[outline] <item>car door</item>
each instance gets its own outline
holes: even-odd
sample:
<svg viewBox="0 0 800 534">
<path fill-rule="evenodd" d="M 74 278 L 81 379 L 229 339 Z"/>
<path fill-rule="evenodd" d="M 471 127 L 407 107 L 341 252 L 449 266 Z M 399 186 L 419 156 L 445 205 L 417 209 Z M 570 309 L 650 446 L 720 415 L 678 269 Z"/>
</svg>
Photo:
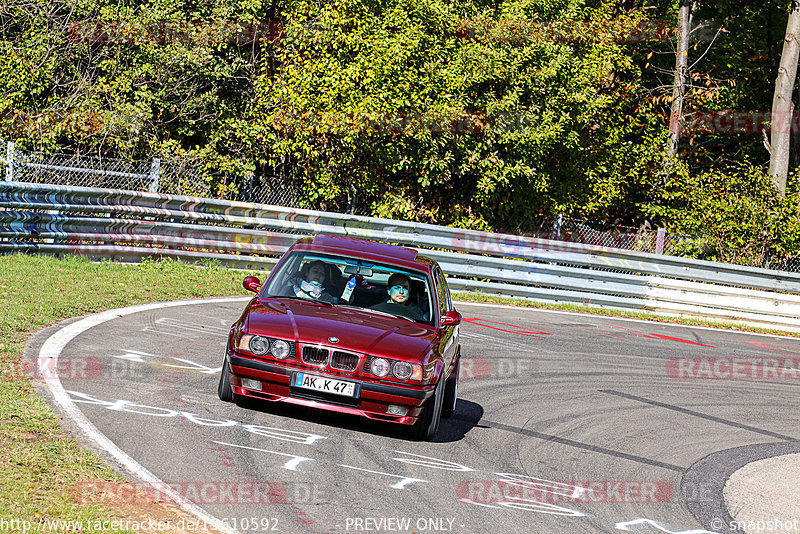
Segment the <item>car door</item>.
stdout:
<svg viewBox="0 0 800 534">
<path fill-rule="evenodd" d="M 443 273 L 437 265 L 433 272 L 436 288 L 439 311 L 439 323 L 438 325 L 441 330 L 439 340 L 439 352 L 442 356 L 444 361 L 446 372 L 448 372 L 454 362 L 457 352 L 459 340 L 459 325 L 452 325 L 442 326 L 441 321 L 446 313 L 454 309 L 452 303 L 450 292 Z"/>
</svg>

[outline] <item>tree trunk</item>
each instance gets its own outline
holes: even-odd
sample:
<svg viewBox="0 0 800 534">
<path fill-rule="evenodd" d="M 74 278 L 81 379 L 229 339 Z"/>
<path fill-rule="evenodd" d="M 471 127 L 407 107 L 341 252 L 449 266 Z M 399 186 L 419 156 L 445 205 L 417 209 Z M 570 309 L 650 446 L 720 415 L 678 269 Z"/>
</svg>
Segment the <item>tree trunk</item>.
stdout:
<svg viewBox="0 0 800 534">
<path fill-rule="evenodd" d="M 668 146 L 668 155 L 667 160 L 671 161 L 676 157 L 683 124 L 683 107 L 686 90 L 686 82 L 688 75 L 688 52 L 691 29 L 691 17 L 696 5 L 696 0 L 680 0 L 678 19 L 678 40 L 676 54 L 676 65 L 674 75 L 673 97 L 669 128 L 670 132 Z"/>
<path fill-rule="evenodd" d="M 781 194 L 785 192 L 789 163 L 791 132 L 791 127 L 794 122 L 792 98 L 800 54 L 800 44 L 797 39 L 800 34 L 800 0 L 792 0 L 791 11 L 789 15 L 778 74 L 776 80 L 772 107 L 771 128 L 771 153 L 769 174 L 774 184 Z"/>
<path fill-rule="evenodd" d="M 800 135 L 791 135 L 790 142 L 790 168 L 795 169 L 800 167 Z M 797 96 L 800 96 L 800 86 L 795 84 L 797 92 Z M 796 114 L 793 117 L 794 120 L 796 118 Z M 796 124 L 793 120 L 792 125 Z M 794 134 L 798 132 L 793 131 Z"/>
</svg>

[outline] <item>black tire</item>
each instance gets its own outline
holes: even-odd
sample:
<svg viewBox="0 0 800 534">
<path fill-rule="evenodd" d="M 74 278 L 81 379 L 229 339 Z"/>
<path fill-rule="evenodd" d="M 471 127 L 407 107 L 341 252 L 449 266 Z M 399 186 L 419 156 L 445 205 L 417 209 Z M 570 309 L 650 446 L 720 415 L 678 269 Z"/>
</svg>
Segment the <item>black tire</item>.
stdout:
<svg viewBox="0 0 800 534">
<path fill-rule="evenodd" d="M 221 401 L 232 402 L 236 399 L 230 383 L 230 368 L 226 358 L 223 363 L 218 389 L 218 395 Z"/>
<path fill-rule="evenodd" d="M 428 401 L 426 406 L 421 414 L 411 428 L 409 433 L 412 438 L 421 441 L 429 441 L 433 439 L 438 430 L 441 418 L 444 393 L 444 385 L 445 381 L 442 377 L 438 382 L 433 395 Z"/>
<path fill-rule="evenodd" d="M 442 418 L 450 418 L 455 411 L 458 393 L 458 380 L 460 365 L 460 357 L 451 373 L 451 375 L 447 380 L 444 391 L 442 414 Z"/>
</svg>

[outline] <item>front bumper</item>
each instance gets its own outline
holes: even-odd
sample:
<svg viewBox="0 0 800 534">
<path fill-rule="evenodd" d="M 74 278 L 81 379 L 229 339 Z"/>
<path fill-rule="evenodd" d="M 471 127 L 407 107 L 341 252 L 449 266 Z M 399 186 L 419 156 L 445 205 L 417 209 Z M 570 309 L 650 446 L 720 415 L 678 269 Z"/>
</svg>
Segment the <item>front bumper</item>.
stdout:
<svg viewBox="0 0 800 534">
<path fill-rule="evenodd" d="M 377 420 L 409 425 L 415 422 L 427 400 L 432 396 L 435 389 L 434 385 L 410 387 L 365 381 L 359 377 L 328 374 L 324 370 L 288 367 L 265 361 L 242 357 L 228 351 L 227 357 L 231 370 L 231 385 L 234 393 L 239 396 L 276 402 L 281 402 L 361 416 Z M 320 393 L 291 386 L 292 375 L 297 371 L 310 373 L 355 383 L 357 391 L 356 397 L 349 397 Z M 261 391 L 242 387 L 241 378 L 249 378 L 259 380 L 262 387 Z M 405 416 L 386 414 L 388 405 L 401 405 L 409 410 Z"/>
</svg>

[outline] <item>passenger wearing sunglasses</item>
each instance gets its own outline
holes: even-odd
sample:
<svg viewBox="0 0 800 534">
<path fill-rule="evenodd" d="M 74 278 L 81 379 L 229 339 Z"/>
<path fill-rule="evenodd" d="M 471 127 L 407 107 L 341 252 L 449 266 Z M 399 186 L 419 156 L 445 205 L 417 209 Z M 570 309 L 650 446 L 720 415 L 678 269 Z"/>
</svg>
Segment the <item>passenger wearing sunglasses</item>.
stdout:
<svg viewBox="0 0 800 534">
<path fill-rule="evenodd" d="M 420 308 L 409 301 L 410 293 L 410 279 L 407 275 L 399 273 L 393 273 L 388 280 L 388 299 L 369 308 L 371 309 L 402 316 L 418 322 L 426 322 L 426 317 Z"/>
<path fill-rule="evenodd" d="M 329 303 L 337 303 L 337 298 L 329 294 L 326 287 L 328 265 L 324 262 L 320 260 L 316 260 L 304 265 L 293 283 L 293 289 L 296 296 L 303 298 L 307 298 Z"/>
</svg>

